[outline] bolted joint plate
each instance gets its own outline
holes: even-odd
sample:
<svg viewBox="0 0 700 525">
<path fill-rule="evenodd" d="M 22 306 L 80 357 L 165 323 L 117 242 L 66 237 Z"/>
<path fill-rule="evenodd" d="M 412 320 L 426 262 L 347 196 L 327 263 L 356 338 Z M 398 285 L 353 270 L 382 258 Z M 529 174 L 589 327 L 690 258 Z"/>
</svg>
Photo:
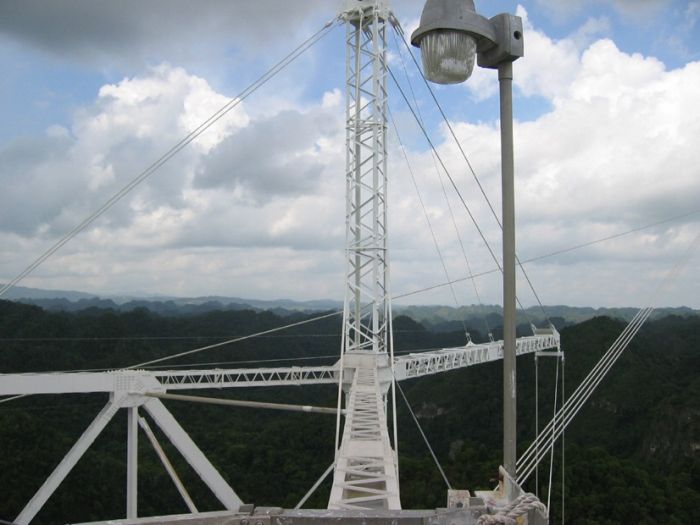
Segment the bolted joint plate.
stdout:
<svg viewBox="0 0 700 525">
<path fill-rule="evenodd" d="M 494 30 L 495 41 L 491 42 L 486 39 L 478 40 L 477 49 L 477 62 L 480 67 L 496 69 L 500 63 L 507 62 L 511 62 L 516 60 L 524 55 L 524 40 L 522 19 L 514 15 L 504 13 L 494 16 L 489 20 Z"/>
<path fill-rule="evenodd" d="M 380 19 L 387 20 L 393 16 L 391 10 L 388 0 L 346 0 L 345 4 L 345 8 L 342 14 L 343 18 L 347 21 L 356 24 L 360 19 L 365 18 L 372 17 L 375 10 Z"/>
</svg>

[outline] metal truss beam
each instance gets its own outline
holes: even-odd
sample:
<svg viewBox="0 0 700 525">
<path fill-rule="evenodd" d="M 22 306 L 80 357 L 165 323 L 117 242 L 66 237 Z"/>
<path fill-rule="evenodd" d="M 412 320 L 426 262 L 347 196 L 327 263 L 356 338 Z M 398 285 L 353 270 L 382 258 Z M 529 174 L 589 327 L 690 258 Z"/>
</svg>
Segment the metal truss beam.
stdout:
<svg viewBox="0 0 700 525">
<path fill-rule="evenodd" d="M 383 399 L 377 379 L 377 367 L 356 368 L 347 403 L 347 413 L 341 447 L 337 457 L 328 509 L 377 509 L 392 510 L 401 509 L 396 459 L 389 438 Z"/>
<path fill-rule="evenodd" d="M 28 394 L 52 394 L 110 392 L 137 393 L 223 388 L 284 386 L 294 386 L 316 384 L 338 384 L 338 365 L 331 366 L 270 368 L 227 369 L 176 371 L 121 370 L 91 373 L 56 373 L 0 374 L 0 396 Z M 469 344 L 464 347 L 450 348 L 398 357 L 394 361 L 395 376 L 397 380 L 409 379 L 502 359 L 503 355 L 503 341 L 479 344 Z M 516 344 L 517 355 L 561 348 L 559 332 L 552 331 L 548 333 L 518 338 Z"/>
<path fill-rule="evenodd" d="M 320 384 L 337 384 L 338 379 L 337 374 L 338 370 L 337 366 L 319 366 L 315 367 L 259 368 L 221 370 L 200 370 L 153 372 L 154 376 L 165 389 L 172 390 L 243 387 L 276 386 L 286 386 Z"/>
<path fill-rule="evenodd" d="M 394 362 L 394 371 L 396 379 L 400 381 L 498 360 L 503 359 L 503 341 L 495 341 L 489 343 L 477 344 L 470 343 L 464 347 L 442 349 L 437 351 L 406 355 L 396 358 Z M 560 335 L 554 329 L 550 333 L 518 338 L 516 342 L 516 355 L 520 355 L 547 350 L 560 350 Z"/>
<path fill-rule="evenodd" d="M 337 384 L 338 368 L 334 365 L 313 367 L 259 368 L 172 371 L 119 370 L 106 372 L 78 373 L 0 374 L 0 395 L 85 393 L 100 392 L 109 392 L 142 393 L 147 391 L 160 392 L 168 390 L 191 390 L 196 389 L 277 386 L 293 386 L 315 384 Z"/>
</svg>

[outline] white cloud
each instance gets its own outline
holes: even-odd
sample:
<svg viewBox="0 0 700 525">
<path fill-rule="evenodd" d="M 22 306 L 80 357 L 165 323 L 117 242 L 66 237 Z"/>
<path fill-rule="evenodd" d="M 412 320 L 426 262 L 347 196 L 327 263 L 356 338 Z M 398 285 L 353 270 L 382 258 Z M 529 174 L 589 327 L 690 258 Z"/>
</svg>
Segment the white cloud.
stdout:
<svg viewBox="0 0 700 525">
<path fill-rule="evenodd" d="M 558 40 L 552 39 L 532 24 L 525 8 L 519 5 L 515 13 L 523 19 L 525 39 L 525 56 L 514 63 L 514 83 L 521 94 L 527 97 L 539 96 L 551 101 L 565 91 L 571 83 L 579 68 L 581 54 L 595 38 L 609 31 L 609 21 L 604 18 L 589 18 L 573 34 Z M 498 80 L 493 71 L 476 67 L 472 77 L 465 85 L 476 101 L 481 101 L 498 94 Z"/>
<path fill-rule="evenodd" d="M 593 3 L 600 4 L 609 4 L 621 14 L 642 17 L 646 17 L 658 11 L 669 4 L 671 0 L 593 0 Z M 580 12 L 592 3 L 591 0 L 560 0 L 556 2 L 552 2 L 547 0 L 537 0 L 545 9 L 553 13 L 557 16 L 569 16 Z"/>
<path fill-rule="evenodd" d="M 0 158 L 4 167 L 3 181 L 8 189 L 1 196 L 2 229 L 27 234 L 64 232 L 70 229 L 190 131 L 206 109 L 222 106 L 226 98 L 214 92 L 203 79 L 188 75 L 184 70 L 163 65 L 154 69 L 147 75 L 123 80 L 117 84 L 103 86 L 94 104 L 78 111 L 70 130 L 54 126 L 42 137 L 14 140 L 0 150 Z M 163 205 L 179 208 L 184 207 L 182 188 L 193 175 L 199 156 L 234 130 L 246 126 L 249 118 L 239 106 L 198 139 L 194 145 L 179 156 L 177 165 L 170 164 L 158 173 L 156 184 L 146 183 L 138 194 L 130 197 L 107 215 L 105 220 L 116 226 L 130 224 L 134 208 L 156 209 Z"/>
<path fill-rule="evenodd" d="M 282 103 L 240 106 L 193 146 L 187 148 L 90 230 L 72 242 L 24 284 L 98 291 L 133 291 L 195 295 L 214 293 L 253 297 L 338 298 L 343 293 L 344 191 L 345 162 L 343 94 L 334 89 L 303 103 L 288 98 Z M 605 19 L 591 19 L 569 37 L 555 40 L 528 21 L 527 58 L 516 64 L 518 87 L 522 95 L 543 97 L 552 104 L 547 113 L 516 124 L 518 231 L 519 253 L 525 258 L 608 235 L 694 208 L 700 191 L 700 153 L 694 143 L 700 132 L 700 106 L 689 104 L 700 81 L 700 62 L 671 70 L 652 57 L 623 52 L 608 38 Z M 0 240 L 7 249 L 0 253 L 0 281 L 14 276 L 58 234 L 65 232 L 228 99 L 203 79 L 177 67 L 164 65 L 102 88 L 95 102 L 77 113 L 71 127 L 52 127 L 42 136 L 15 140 L 0 149 L 4 192 L 0 194 Z M 529 266 L 544 302 L 578 304 L 640 304 L 649 286 L 684 248 L 698 226 L 692 219 Z M 402 157 L 392 149 L 389 163 L 393 292 L 399 293 L 445 280 Z M 466 269 L 430 154 L 412 151 L 412 163 L 451 277 L 463 277 Z M 455 123 L 455 128 L 496 209 L 500 215 L 499 134 L 496 121 Z M 435 142 L 496 254 L 500 256 L 499 230 L 445 130 Z M 445 181 L 474 272 L 495 266 L 460 204 Z M 698 279 L 675 291 L 671 302 L 698 305 Z M 485 302 L 499 302 L 500 293 L 496 275 L 479 281 Z M 437 295 L 411 297 L 410 302 L 450 302 L 444 290 Z M 489 71 L 478 84 L 483 93 L 493 90 L 495 73 Z M 465 302 L 477 301 L 469 286 L 460 284 L 459 293 Z M 520 289 L 526 305 L 533 302 L 525 289 Z"/>
<path fill-rule="evenodd" d="M 205 53 L 214 53 L 218 59 L 222 59 L 232 44 L 241 49 L 250 51 L 264 47 L 286 44 L 288 38 L 306 34 L 337 13 L 341 1 L 307 0 L 303 2 L 292 2 L 277 0 L 257 0 L 253 2 L 232 2 L 228 0 L 209 0 L 205 2 L 191 2 L 187 0 L 150 0 L 146 2 L 130 2 L 128 7 L 110 0 L 92 0 L 88 2 L 57 0 L 47 3 L 40 0 L 24 0 L 18 3 L 3 3 L 0 7 L 0 35 L 29 46 L 62 60 L 94 64 L 103 69 L 108 67 L 150 64 L 166 60 L 179 63 L 197 64 Z"/>
</svg>

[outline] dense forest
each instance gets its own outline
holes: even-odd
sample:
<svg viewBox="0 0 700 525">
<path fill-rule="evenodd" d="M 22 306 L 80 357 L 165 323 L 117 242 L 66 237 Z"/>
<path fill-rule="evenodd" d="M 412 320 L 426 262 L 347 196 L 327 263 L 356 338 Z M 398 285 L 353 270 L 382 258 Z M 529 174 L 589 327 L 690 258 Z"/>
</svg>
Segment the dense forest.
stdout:
<svg viewBox="0 0 700 525">
<path fill-rule="evenodd" d="M 700 317 L 670 317 L 649 321 L 567 431 L 565 474 L 566 523 L 576 524 L 700 524 L 700 374 Z M 36 306 L 0 301 L 0 373 L 108 369 L 118 368 L 304 319 L 310 314 L 231 310 L 168 317 L 143 308 L 127 311 L 91 308 L 77 312 L 49 312 Z M 334 417 L 166 402 L 171 411 L 244 500 L 259 505 L 294 506 L 333 460 Z M 481 489 L 492 487 L 501 452 L 501 364 L 494 363 L 401 383 L 405 392 L 454 488 Z M 104 404 L 106 395 L 30 396 L 0 405 L 0 521 L 13 519 Z M 34 520 L 41 525 L 123 517 L 126 468 L 126 414 L 118 414 Z M 340 318 L 333 316 L 293 329 L 184 357 L 164 367 L 229 367 L 335 363 L 340 345 Z M 404 508 L 433 508 L 445 505 L 446 487 L 404 403 L 398 405 L 401 497 Z M 566 391 L 569 395 L 625 326 L 624 321 L 599 317 L 562 328 L 562 344 L 566 354 Z M 186 508 L 145 438 L 139 446 L 139 509 L 142 516 L 186 512 Z M 401 315 L 394 320 L 396 352 L 464 345 L 463 331 L 433 331 L 407 317 Z M 334 406 L 336 391 L 332 386 L 217 391 L 215 396 Z M 531 355 L 518 358 L 519 442 L 522 451 L 534 435 L 534 361 Z M 219 510 L 218 502 L 162 435 L 155 431 L 200 510 Z M 541 425 L 552 412 L 555 359 L 539 363 Z M 561 461 L 556 460 L 552 488 L 552 523 L 558 522 L 561 510 Z M 325 508 L 331 484 L 327 481 L 305 506 Z M 540 496 L 546 500 L 548 469 L 545 464 L 540 473 Z M 476 323 L 469 330 L 476 341 L 483 340 Z"/>
</svg>

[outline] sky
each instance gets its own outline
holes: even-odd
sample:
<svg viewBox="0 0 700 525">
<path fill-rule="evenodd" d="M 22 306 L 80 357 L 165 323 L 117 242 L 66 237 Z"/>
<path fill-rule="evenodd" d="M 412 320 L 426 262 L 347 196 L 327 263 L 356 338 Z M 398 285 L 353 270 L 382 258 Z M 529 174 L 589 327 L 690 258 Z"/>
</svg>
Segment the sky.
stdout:
<svg viewBox="0 0 700 525">
<path fill-rule="evenodd" d="M 525 56 L 514 64 L 517 252 L 523 261 L 663 221 L 655 227 L 522 265 L 543 303 L 579 306 L 700 306 L 700 254 L 692 252 L 674 281 L 665 281 L 700 233 L 700 101 L 700 0 L 583 0 L 475 1 L 484 16 L 510 11 L 524 18 Z M 342 1 L 130 0 L 10 0 L 0 3 L 0 281 L 6 283 L 165 152 L 341 10 Z M 113 294 L 194 296 L 221 295 L 261 299 L 342 299 L 344 291 L 344 29 L 339 25 L 306 53 L 245 100 L 21 282 L 23 286 Z M 398 295 L 495 269 L 495 264 L 460 200 L 448 184 L 398 89 L 390 82 L 389 169 L 389 210 L 392 293 Z M 494 71 L 479 68 L 465 85 L 435 86 L 434 91 L 498 216 L 500 212 L 498 81 Z M 500 258 L 500 230 L 404 46 L 390 31 L 388 61 L 404 91 L 413 93 L 431 139 L 493 250 Z M 500 304 L 500 279 L 496 272 L 468 281 L 397 299 L 397 304 Z M 423 1 L 395 0 L 390 4 L 407 35 L 417 27 Z M 518 295 L 524 306 L 537 303 L 522 274 L 518 276 Z"/>
</svg>

